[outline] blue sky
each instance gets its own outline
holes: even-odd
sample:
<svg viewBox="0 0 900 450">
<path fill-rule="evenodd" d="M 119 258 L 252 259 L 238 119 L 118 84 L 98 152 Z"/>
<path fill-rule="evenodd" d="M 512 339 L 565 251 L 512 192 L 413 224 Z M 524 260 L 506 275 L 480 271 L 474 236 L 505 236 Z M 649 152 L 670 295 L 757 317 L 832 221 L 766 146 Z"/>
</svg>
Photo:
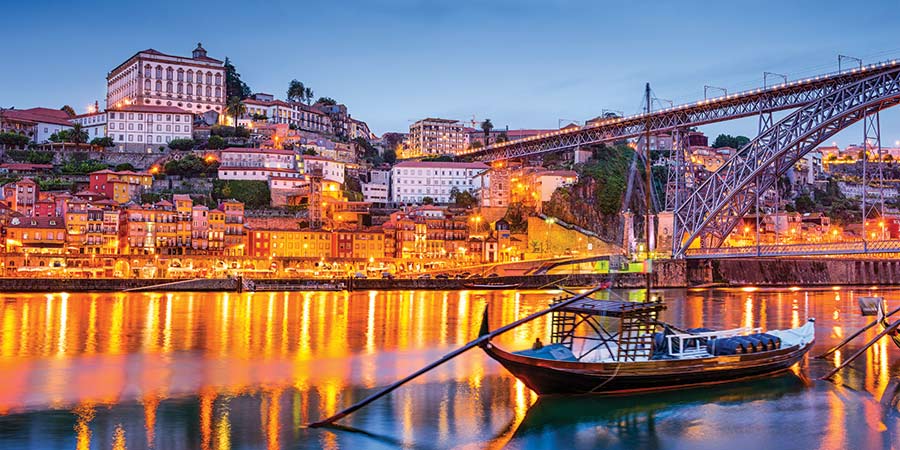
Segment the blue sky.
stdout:
<svg viewBox="0 0 900 450">
<path fill-rule="evenodd" d="M 857 2 L 807 1 L 701 2 L 610 2 L 511 0 L 490 1 L 458 0 L 453 2 L 420 0 L 219 2 L 136 2 L 87 0 L 79 2 L 55 1 L 11 2 L 0 19 L 0 55 L 5 63 L 0 73 L 0 105 L 21 107 L 71 105 L 80 111 L 96 99 L 104 102 L 106 72 L 137 51 L 151 47 L 164 52 L 187 55 L 200 40 L 214 58 L 230 57 L 252 89 L 283 97 L 289 80 L 296 77 L 314 89 L 316 96 L 330 96 L 348 105 L 353 116 L 367 121 L 376 133 L 407 130 L 410 121 L 429 116 L 479 120 L 491 118 L 495 126 L 515 128 L 555 128 L 561 119 L 585 119 L 598 115 L 603 108 L 633 113 L 639 109 L 644 82 L 650 82 L 656 95 L 679 103 L 701 99 L 705 83 L 735 91 L 761 85 L 763 70 L 787 74 L 791 79 L 837 69 L 837 53 L 862 57 L 867 63 L 900 55 L 900 9 L 896 0 Z M 703 128 L 708 133 L 754 134 L 755 121 L 746 120 Z M 884 140 L 900 140 L 900 113 L 893 110 L 882 115 Z M 851 129 L 836 138 L 841 145 L 860 141 L 862 132 Z"/>
</svg>

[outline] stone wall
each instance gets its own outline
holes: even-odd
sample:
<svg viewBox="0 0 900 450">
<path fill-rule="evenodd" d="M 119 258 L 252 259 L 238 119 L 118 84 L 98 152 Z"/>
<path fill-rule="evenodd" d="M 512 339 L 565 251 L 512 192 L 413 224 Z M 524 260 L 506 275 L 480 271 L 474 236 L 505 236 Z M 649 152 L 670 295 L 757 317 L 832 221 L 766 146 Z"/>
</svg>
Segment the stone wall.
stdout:
<svg viewBox="0 0 900 450">
<path fill-rule="evenodd" d="M 900 285 L 900 260 L 890 259 L 834 259 L 824 258 L 764 259 L 729 259 L 705 261 L 690 261 L 695 269 L 708 264 L 707 282 L 734 285 L 806 286 L 859 285 Z"/>
</svg>

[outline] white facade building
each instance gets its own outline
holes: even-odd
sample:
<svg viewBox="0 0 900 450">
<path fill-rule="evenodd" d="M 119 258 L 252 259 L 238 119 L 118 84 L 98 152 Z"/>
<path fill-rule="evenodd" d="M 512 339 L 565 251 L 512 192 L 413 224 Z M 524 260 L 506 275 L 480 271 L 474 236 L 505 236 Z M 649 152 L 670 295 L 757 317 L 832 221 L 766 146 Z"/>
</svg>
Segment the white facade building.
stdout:
<svg viewBox="0 0 900 450">
<path fill-rule="evenodd" d="M 481 188 L 481 174 L 490 168 L 484 163 L 450 162 L 432 162 L 406 161 L 395 165 L 391 170 L 391 200 L 395 202 L 414 203 L 421 203 L 425 197 L 429 197 L 438 203 L 448 203 L 452 201 L 450 197 L 451 193 L 454 188 L 461 192 L 466 191 L 474 193 Z"/>
<path fill-rule="evenodd" d="M 413 154 L 422 155 L 434 155 L 455 154 L 465 149 L 469 142 L 469 136 L 465 126 L 457 120 L 434 118 L 427 118 L 414 123 L 409 127 L 408 146 Z"/>
<path fill-rule="evenodd" d="M 23 110 L 15 109 L 0 109 L 0 131 L 20 134 L 30 137 L 33 142 L 40 144 L 48 142 L 51 135 L 60 131 L 71 128 L 70 118 L 66 112 L 57 109 L 37 107 Z"/>
<path fill-rule="evenodd" d="M 333 181 L 343 185 L 345 178 L 345 163 L 321 157 L 308 155 L 303 155 L 303 165 L 305 173 L 312 176 L 320 176 L 325 180 Z"/>
<path fill-rule="evenodd" d="M 144 151 L 151 152 L 160 147 L 165 147 L 171 141 L 175 139 L 192 139 L 193 118 L 190 112 L 176 107 L 143 105 L 131 105 L 111 108 L 106 113 L 107 135 L 112 138 L 117 149 L 121 151 Z"/>
<path fill-rule="evenodd" d="M 82 124 L 82 130 L 88 134 L 88 142 L 96 138 L 107 137 L 107 116 L 106 112 L 94 112 L 76 116 L 71 119 L 72 124 L 77 123 Z"/>
<path fill-rule="evenodd" d="M 225 98 L 225 70 L 223 61 L 208 57 L 203 46 L 199 44 L 190 57 L 183 57 L 168 55 L 152 49 L 140 51 L 109 72 L 107 79 L 107 109 L 133 105 L 178 107 L 197 115 L 212 111 L 220 114 L 224 112 Z"/>
<path fill-rule="evenodd" d="M 272 149 L 238 148 L 230 148 L 220 151 L 220 166 L 218 170 L 218 178 L 229 180 L 258 180 L 265 181 L 271 178 L 302 178 L 303 176 L 298 169 L 298 155 L 292 151 Z"/>
</svg>

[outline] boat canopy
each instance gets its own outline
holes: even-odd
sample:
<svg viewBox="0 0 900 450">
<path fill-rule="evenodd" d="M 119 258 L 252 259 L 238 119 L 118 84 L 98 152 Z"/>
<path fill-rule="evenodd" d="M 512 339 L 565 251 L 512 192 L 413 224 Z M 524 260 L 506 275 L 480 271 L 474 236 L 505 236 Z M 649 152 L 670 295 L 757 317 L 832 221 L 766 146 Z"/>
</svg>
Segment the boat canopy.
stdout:
<svg viewBox="0 0 900 450">
<path fill-rule="evenodd" d="M 639 302 L 608 300 L 602 300 L 587 298 L 583 298 L 561 308 L 557 311 L 600 316 L 619 318 L 644 315 L 651 312 L 657 312 L 666 308 L 662 301 Z"/>
</svg>

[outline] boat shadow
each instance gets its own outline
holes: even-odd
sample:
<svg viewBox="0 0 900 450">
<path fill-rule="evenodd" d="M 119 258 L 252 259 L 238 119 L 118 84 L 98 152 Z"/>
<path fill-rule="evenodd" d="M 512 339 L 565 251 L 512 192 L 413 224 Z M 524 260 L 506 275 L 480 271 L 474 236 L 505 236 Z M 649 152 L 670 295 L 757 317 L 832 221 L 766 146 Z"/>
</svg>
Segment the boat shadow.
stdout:
<svg viewBox="0 0 900 450">
<path fill-rule="evenodd" d="M 626 436 L 642 436 L 642 440 L 654 438 L 655 417 L 667 412 L 691 406 L 708 404 L 733 405 L 763 400 L 771 400 L 805 391 L 810 386 L 808 381 L 791 371 L 779 376 L 709 387 L 698 387 L 651 393 L 611 396 L 545 396 L 538 399 L 529 409 L 511 437 L 510 442 L 518 439 L 545 433 L 556 433 L 563 429 L 575 429 L 585 425 L 603 428 L 611 435 Z"/>
</svg>

